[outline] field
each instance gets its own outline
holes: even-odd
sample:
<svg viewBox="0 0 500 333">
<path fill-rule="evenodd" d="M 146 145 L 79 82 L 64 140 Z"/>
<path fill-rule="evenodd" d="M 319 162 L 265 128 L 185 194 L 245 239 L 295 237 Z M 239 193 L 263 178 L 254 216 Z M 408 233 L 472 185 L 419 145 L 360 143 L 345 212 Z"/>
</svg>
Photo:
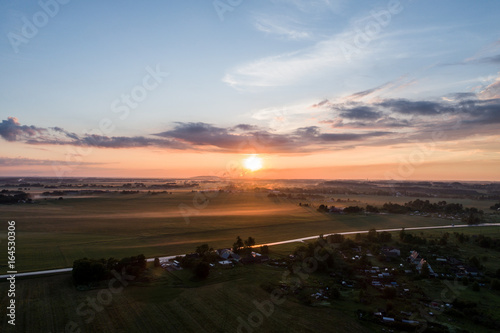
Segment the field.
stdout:
<svg viewBox="0 0 500 333">
<path fill-rule="evenodd" d="M 17 245 L 16 250 L 18 272 L 54 268 L 71 267 L 74 260 L 82 257 L 101 258 L 132 256 L 141 253 L 148 257 L 183 254 L 192 251 L 197 245 L 208 243 L 215 248 L 231 247 L 237 235 L 246 238 L 251 235 L 259 243 L 266 243 L 335 232 L 416 226 L 446 225 L 452 222 L 447 220 L 404 215 L 327 215 L 318 213 L 314 207 L 300 207 L 296 201 L 283 198 L 270 198 L 263 192 L 207 193 L 203 195 L 188 191 L 178 191 L 171 194 L 152 195 L 145 193 L 128 195 L 112 194 L 98 197 L 37 200 L 36 204 L 8 205 L 0 206 L 0 220 L 16 220 Z M 374 204 L 377 197 L 350 197 Z M 1 237 L 5 238 L 6 233 L 2 232 Z M 0 272 L 4 274 L 5 266 Z"/>
<path fill-rule="evenodd" d="M 215 270 L 205 282 L 190 281 L 192 273 L 185 271 L 176 271 L 170 274 L 161 269 L 156 269 L 154 282 L 143 285 L 139 284 L 125 287 L 122 292 L 117 293 L 98 310 L 92 311 L 90 307 L 81 304 L 87 304 L 89 298 L 97 300 L 100 290 L 84 291 L 76 291 L 68 274 L 17 281 L 17 289 L 18 311 L 15 331 L 3 320 L 0 330 L 4 332 L 64 332 L 67 325 L 73 325 L 84 332 L 236 332 L 240 323 L 237 318 L 247 321 L 250 314 L 257 311 L 253 301 L 261 303 L 269 300 L 270 295 L 259 286 L 264 282 L 279 280 L 284 270 L 263 265 L 252 265 L 226 269 Z M 355 313 L 342 311 L 327 307 L 306 307 L 293 300 L 287 300 L 269 312 L 269 317 L 263 317 L 262 323 L 254 330 L 265 332 L 312 332 L 334 330 L 344 332 L 371 332 L 355 321 Z M 7 282 L 0 284 L 0 295 L 6 295 Z M 6 304 L 7 298 L 5 296 L 0 303 L 3 308 Z M 291 320 L 294 324 L 290 328 Z"/>
<path fill-rule="evenodd" d="M 63 274 L 45 277 L 18 279 L 16 287 L 17 314 L 15 331 L 4 320 L 0 329 L 3 332 L 148 332 L 236 332 L 251 332 L 240 326 L 242 321 L 248 323 L 249 316 L 256 321 L 256 327 L 247 326 L 255 332 L 316 332 L 320 331 L 357 332 L 382 332 L 388 329 L 377 324 L 356 319 L 356 311 L 360 309 L 371 313 L 376 308 L 385 309 L 389 301 L 397 310 L 414 311 L 419 307 L 421 296 L 415 294 L 407 299 L 388 301 L 379 296 L 380 292 L 370 286 L 365 293 L 365 297 L 372 297 L 369 304 L 360 304 L 357 290 L 340 287 L 341 299 L 319 306 L 308 306 L 301 303 L 294 296 L 286 296 L 283 303 L 263 308 L 268 315 L 258 315 L 256 303 L 269 305 L 270 295 L 261 286 L 267 282 L 275 284 L 282 280 L 287 268 L 262 265 L 238 266 L 232 269 L 214 268 L 206 281 L 192 280 L 192 273 L 188 270 L 168 272 L 162 269 L 150 267 L 151 282 L 128 285 L 108 298 L 105 293 L 106 288 L 87 291 L 77 291 L 72 282 L 70 274 Z M 498 319 L 500 294 L 483 287 L 478 293 L 453 281 L 433 279 L 429 280 L 415 280 L 403 277 L 402 279 L 412 291 L 419 288 L 431 299 L 439 301 L 446 295 L 452 302 L 455 298 L 477 302 L 480 310 Z M 461 256 L 478 255 L 488 269 L 497 269 L 500 257 L 499 251 L 482 249 L 472 244 L 461 244 Z M 495 331 L 474 326 L 470 321 L 438 313 L 434 318 L 440 322 L 445 322 L 452 329 L 458 327 L 474 332 L 491 332 Z M 456 230 L 469 235 L 484 234 L 495 238 L 500 237 L 500 228 L 492 227 L 477 228 L 471 227 Z M 290 243 L 271 247 L 271 257 L 284 258 L 301 243 Z M 313 273 L 305 282 L 309 286 L 331 285 L 333 279 L 327 274 Z M 430 239 L 439 239 L 445 231 L 440 230 L 413 231 Z M 0 285 L 0 306 L 5 307 L 7 301 L 6 292 L 8 284 L 3 281 Z M 373 256 L 371 264 L 383 267 L 399 266 L 399 262 L 385 263 Z M 457 245 L 454 236 L 450 236 L 450 246 Z M 450 287 L 457 289 L 454 293 L 447 291 Z M 399 233 L 393 232 L 393 238 L 397 239 Z M 95 306 L 90 306 L 93 300 L 97 300 Z"/>
</svg>

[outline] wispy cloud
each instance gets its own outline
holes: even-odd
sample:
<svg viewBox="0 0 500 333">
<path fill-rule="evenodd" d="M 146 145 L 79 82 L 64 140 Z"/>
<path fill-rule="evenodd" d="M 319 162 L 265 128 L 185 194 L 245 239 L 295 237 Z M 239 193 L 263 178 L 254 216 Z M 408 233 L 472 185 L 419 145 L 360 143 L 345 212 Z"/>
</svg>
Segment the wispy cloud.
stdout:
<svg viewBox="0 0 500 333">
<path fill-rule="evenodd" d="M 346 2 L 345 0 L 271 0 L 275 3 L 278 3 L 292 5 L 296 7 L 296 8 L 304 13 L 308 13 L 327 10 L 338 13 L 342 10 L 343 6 Z"/>
<path fill-rule="evenodd" d="M 500 99 L 500 72 L 499 75 L 494 82 L 493 82 L 487 86 L 481 91 L 478 94 L 479 98 L 484 99 Z"/>
<path fill-rule="evenodd" d="M 303 28 L 300 23 L 289 18 L 284 19 L 281 17 L 267 17 L 260 15 L 255 18 L 254 26 L 258 30 L 267 34 L 274 35 L 288 39 L 293 40 L 307 39 L 311 37 L 310 33 Z"/>
<path fill-rule="evenodd" d="M 317 41 L 312 45 L 289 52 L 261 58 L 247 63 L 241 64 L 227 71 L 221 80 L 237 89 L 242 89 L 250 87 L 268 87 L 292 85 L 305 78 L 311 78 L 319 74 L 324 75 L 335 70 L 337 76 L 353 66 L 351 62 L 352 58 L 361 59 L 370 59 L 373 52 L 382 52 L 386 58 L 394 56 L 394 45 L 387 44 L 385 48 L 373 48 L 368 47 L 370 43 L 382 38 L 394 38 L 395 36 L 383 33 L 385 26 L 380 25 L 367 9 L 358 20 L 352 20 L 344 29 L 331 31 L 327 34 L 321 34 L 321 40 Z M 306 36 L 301 29 L 296 28 L 297 25 L 286 26 L 282 23 L 260 18 L 255 25 L 259 30 L 296 38 Z M 368 37 L 360 37 L 360 29 L 366 29 L 367 22 L 377 24 L 380 29 Z M 295 1 L 288 1 L 300 8 L 305 2 L 299 0 Z M 324 6 L 331 5 L 330 1 L 317 1 L 318 5 Z M 403 38 L 403 34 L 414 33 L 412 32 L 402 32 L 396 37 Z M 307 8 L 314 8 L 307 0 Z M 391 53 L 385 50 L 391 48 Z"/>
<path fill-rule="evenodd" d="M 227 73 L 223 78 L 224 82 L 236 88 L 251 87 L 267 87 L 287 85 L 294 83 L 300 78 L 317 74 L 326 68 L 331 68 L 336 64 L 344 63 L 345 60 L 337 44 L 332 40 L 320 42 L 312 47 L 297 51 L 261 59 L 237 67 Z"/>
</svg>

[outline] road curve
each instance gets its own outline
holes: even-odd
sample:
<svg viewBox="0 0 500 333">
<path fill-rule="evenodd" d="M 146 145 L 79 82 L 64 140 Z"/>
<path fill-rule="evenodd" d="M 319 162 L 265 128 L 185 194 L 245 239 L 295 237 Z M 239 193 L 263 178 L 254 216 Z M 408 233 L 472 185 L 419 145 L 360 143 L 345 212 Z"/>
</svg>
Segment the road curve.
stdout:
<svg viewBox="0 0 500 333">
<path fill-rule="evenodd" d="M 10 274 L 0 275 L 0 279 L 5 279 L 13 275 L 17 277 L 21 277 L 38 276 L 42 275 L 64 273 L 72 271 L 72 268 L 60 268 L 62 269 L 57 269 L 38 271 L 26 272 L 14 274 Z M 445 225 L 437 226 L 415 227 L 405 227 L 404 230 L 416 230 L 435 229 L 458 228 L 468 227 L 471 226 L 466 224 L 454 225 L 449 224 Z M 319 237 L 319 235 L 276 242 L 255 245 L 254 248 L 266 245 L 269 246 L 298 242 L 303 242 L 307 240 L 315 239 Z M 341 232 L 326 234 L 324 234 L 325 237 L 329 235 L 338 234 L 347 235 L 361 233 L 367 233 L 370 231 L 367 230 L 363 231 L 357 231 Z M 471 227 L 477 227 L 500 226 L 500 223 L 490 223 L 488 224 L 482 224 L 474 225 Z M 159 257 L 160 261 L 170 260 L 176 257 L 180 256 L 184 256 L 184 254 L 169 256 Z M 399 231 L 403 228 L 394 228 L 392 229 L 377 229 L 377 232 L 381 232 L 385 231 L 390 232 Z M 155 258 L 148 258 L 147 261 L 152 262 Z"/>
</svg>

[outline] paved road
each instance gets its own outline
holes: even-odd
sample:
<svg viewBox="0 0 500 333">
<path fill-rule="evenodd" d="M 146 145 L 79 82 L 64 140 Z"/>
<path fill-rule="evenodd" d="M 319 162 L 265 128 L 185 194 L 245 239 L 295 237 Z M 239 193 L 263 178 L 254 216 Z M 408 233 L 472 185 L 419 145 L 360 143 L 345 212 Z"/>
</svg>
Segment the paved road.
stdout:
<svg viewBox="0 0 500 333">
<path fill-rule="evenodd" d="M 57 269 L 40 271 L 26 272 L 15 274 L 17 278 L 18 277 L 35 276 L 68 272 L 72 271 L 72 268 L 64 268 L 60 269 Z M 470 227 L 466 224 L 454 225 L 448 224 L 446 225 L 437 226 L 415 227 L 405 227 L 406 231 L 413 230 L 438 229 L 453 228 L 457 228 Z M 290 243 L 299 242 L 303 242 L 307 240 L 315 239 L 319 237 L 319 235 L 306 237 L 270 243 L 262 244 L 255 245 L 254 247 L 259 247 L 265 245 L 270 246 Z M 357 231 L 341 232 L 328 234 L 324 234 L 325 237 L 332 234 L 340 234 L 345 235 L 361 233 L 369 233 L 366 229 L 365 231 Z M 178 256 L 184 256 L 184 254 L 170 256 L 160 257 L 160 261 L 165 261 L 173 259 Z M 403 228 L 395 228 L 393 229 L 377 229 L 377 232 L 381 232 L 386 231 L 391 232 L 395 231 L 399 231 Z M 491 223 L 489 224 L 482 224 L 474 225 L 479 227 L 492 226 L 500 226 L 500 223 Z M 11 276 L 8 274 L 6 275 L 0 275 L 0 279 L 7 278 Z M 155 258 L 148 258 L 147 261 L 152 262 Z"/>
<path fill-rule="evenodd" d="M 405 227 L 405 230 L 409 231 L 410 230 L 438 229 L 449 228 L 453 228 L 470 227 L 466 224 L 454 225 L 449 224 L 447 225 L 438 226 L 416 227 Z M 302 242 L 308 240 L 315 239 L 319 237 L 319 235 L 295 239 L 283 241 L 264 244 L 255 245 L 254 247 L 259 247 L 265 245 L 270 246 L 290 243 L 297 242 Z M 325 237 L 329 235 L 338 234 L 347 235 L 352 234 L 363 233 L 367 233 L 370 231 L 352 231 L 348 232 L 341 232 L 328 234 L 324 234 Z M 377 229 L 377 232 L 381 232 L 386 231 L 390 232 L 403 230 L 401 228 L 397 228 L 393 229 Z M 474 225 L 479 227 L 490 226 L 500 226 L 500 223 L 490 223 L 488 224 L 482 224 Z"/>
</svg>

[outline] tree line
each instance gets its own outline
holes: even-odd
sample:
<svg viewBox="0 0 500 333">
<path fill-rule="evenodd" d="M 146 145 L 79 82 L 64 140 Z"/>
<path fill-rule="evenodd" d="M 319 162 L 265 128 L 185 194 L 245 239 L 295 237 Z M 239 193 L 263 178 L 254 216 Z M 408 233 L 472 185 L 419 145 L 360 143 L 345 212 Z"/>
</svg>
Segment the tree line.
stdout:
<svg viewBox="0 0 500 333">
<path fill-rule="evenodd" d="M 141 254 L 137 256 L 126 257 L 119 260 L 114 258 L 104 259 L 95 259 L 83 258 L 74 261 L 73 266 L 72 274 L 75 284 L 80 285 L 88 285 L 112 278 L 112 272 L 113 270 L 121 272 L 124 268 L 127 275 L 140 276 L 146 267 L 146 260 L 145 255 Z"/>
<path fill-rule="evenodd" d="M 357 206 L 349 206 L 344 208 L 341 212 L 348 214 L 353 214 L 366 212 L 369 213 L 378 213 L 382 212 L 394 214 L 406 214 L 417 211 L 421 213 L 439 213 L 449 215 L 461 215 L 462 222 L 469 224 L 478 224 L 483 220 L 484 212 L 474 207 L 468 208 L 464 208 L 462 204 L 458 203 L 448 203 L 445 201 L 440 201 L 436 203 L 432 203 L 428 200 L 417 199 L 403 204 L 391 203 L 393 202 L 384 203 L 381 208 L 375 207 L 377 206 L 368 205 L 364 208 Z M 327 205 L 321 204 L 317 210 L 324 213 L 340 210 L 334 206 L 328 207 Z M 500 204 L 496 204 L 490 208 L 493 209 L 500 208 Z"/>
</svg>

